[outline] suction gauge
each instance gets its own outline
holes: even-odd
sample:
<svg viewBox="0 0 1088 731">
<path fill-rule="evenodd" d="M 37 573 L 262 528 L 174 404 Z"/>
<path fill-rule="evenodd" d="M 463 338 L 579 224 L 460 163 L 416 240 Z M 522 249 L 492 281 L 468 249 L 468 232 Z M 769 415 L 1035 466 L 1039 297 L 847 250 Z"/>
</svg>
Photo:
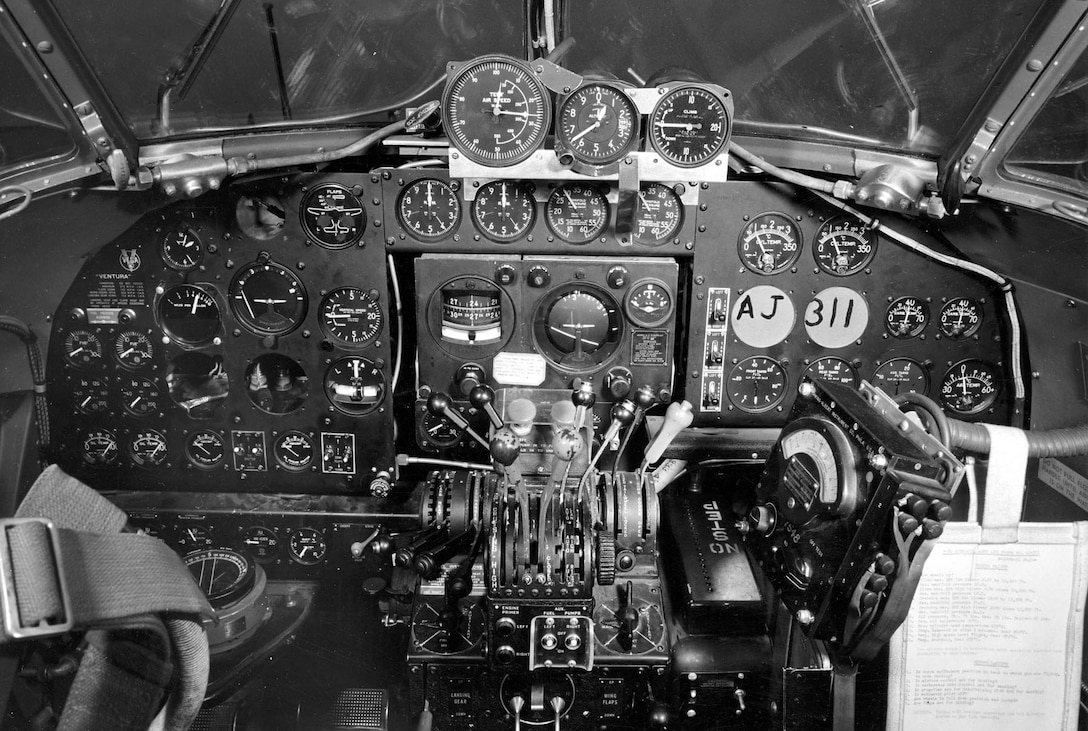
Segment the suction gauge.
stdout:
<svg viewBox="0 0 1088 731">
<path fill-rule="evenodd" d="M 601 235 L 607 227 L 609 218 L 608 202 L 604 194 L 594 186 L 578 183 L 568 183 L 556 189 L 551 195 L 546 203 L 545 212 L 546 221 L 549 228 L 556 237 L 570 244 L 586 244 Z"/>
<path fill-rule="evenodd" d="M 727 109 L 721 98 L 711 90 L 697 85 L 685 85 L 667 92 L 657 103 L 651 115 L 649 135 L 652 146 L 667 162 L 680 167 L 693 167 L 702 165 L 718 155 L 724 149 L 729 133 L 730 122 Z"/>
<path fill-rule="evenodd" d="M 802 235 L 800 229 L 788 215 L 777 213 L 763 213 L 752 219 L 743 229 L 738 239 L 738 253 L 742 262 L 746 268 L 759 274 L 768 275 L 779 273 L 792 266 L 800 254 Z"/>
<path fill-rule="evenodd" d="M 638 140 L 638 112 L 631 98 L 621 89 L 606 83 L 588 82 L 562 99 L 558 106 L 556 132 L 556 148 L 560 155 L 569 154 L 577 161 L 591 165 L 604 165 L 615 162 L 631 150 Z"/>
<path fill-rule="evenodd" d="M 515 241 L 525 235 L 531 228 L 536 218 L 536 205 L 530 185 L 512 181 L 494 181 L 484 185 L 478 190 L 472 206 L 472 218 L 475 225 L 487 238 L 500 243 Z"/>
<path fill-rule="evenodd" d="M 678 233 L 683 222 L 683 205 L 680 198 L 672 188 L 659 183 L 643 183 L 640 188 L 635 217 L 635 243 L 647 246 L 657 246 L 665 244 Z"/>
</svg>

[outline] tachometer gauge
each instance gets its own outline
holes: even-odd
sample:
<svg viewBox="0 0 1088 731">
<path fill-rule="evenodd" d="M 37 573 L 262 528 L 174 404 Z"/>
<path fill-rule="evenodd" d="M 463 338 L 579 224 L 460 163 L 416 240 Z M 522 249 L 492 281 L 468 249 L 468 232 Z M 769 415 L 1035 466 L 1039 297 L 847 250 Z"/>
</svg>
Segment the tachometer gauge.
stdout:
<svg viewBox="0 0 1088 731">
<path fill-rule="evenodd" d="M 530 230 L 536 218 L 536 204 L 531 186 L 527 184 L 514 181 L 493 181 L 482 186 L 477 192 L 471 209 L 473 222 L 483 235 L 496 242 L 507 243 L 522 237 Z"/>
<path fill-rule="evenodd" d="M 297 472 L 306 471 L 314 462 L 314 445 L 312 439 L 307 435 L 298 431 L 290 431 L 278 436 L 273 445 L 273 454 L 280 467 L 288 471 Z"/>
<path fill-rule="evenodd" d="M 456 229 L 461 217 L 461 205 L 458 196 L 448 183 L 437 179 L 426 178 L 417 180 L 406 187 L 397 200 L 397 214 L 400 224 L 412 237 L 424 242 L 434 242 L 449 236 Z"/>
<path fill-rule="evenodd" d="M 677 234 L 683 222 L 683 205 L 679 196 L 671 187 L 658 183 L 643 183 L 640 187 L 635 216 L 635 243 L 647 246 L 657 246 L 665 244 Z"/>
<path fill-rule="evenodd" d="M 104 429 L 98 429 L 89 432 L 85 435 L 82 446 L 82 453 L 85 460 L 90 464 L 100 466 L 113 464 L 117 461 L 119 453 L 117 439 L 111 431 Z"/>
<path fill-rule="evenodd" d="M 730 122 L 725 104 L 714 92 L 700 86 L 685 85 L 668 92 L 658 101 L 651 114 L 649 135 L 652 146 L 667 162 L 680 167 L 694 167 L 706 163 L 721 152 L 728 138 Z"/>
<path fill-rule="evenodd" d="M 320 312 L 320 325 L 326 336 L 342 346 L 351 347 L 361 347 L 373 341 L 382 331 L 384 320 L 382 309 L 377 300 L 377 292 L 373 290 L 368 292 L 355 287 L 342 287 L 329 292 L 321 303 Z"/>
<path fill-rule="evenodd" d="M 289 552 L 292 559 L 301 565 L 316 565 L 323 560 L 327 551 L 327 546 L 324 536 L 318 531 L 312 528 L 304 527 L 298 529 L 291 534 L 289 541 Z"/>
<path fill-rule="evenodd" d="M 444 90 L 442 110 L 445 130 L 454 146 L 471 161 L 487 166 L 509 166 L 527 159 L 543 144 L 551 124 L 551 101 L 547 89 L 525 62 L 505 55 L 488 55 L 469 61 L 451 75 Z"/>
<path fill-rule="evenodd" d="M 550 196 L 545 207 L 545 216 L 548 227 L 555 236 L 569 244 L 585 244 L 600 236 L 607 227 L 609 219 L 609 207 L 605 195 L 594 186 L 580 183 L 568 183 L 557 188 Z"/>
<path fill-rule="evenodd" d="M 847 276 L 860 271 L 872 261 L 876 250 L 876 234 L 861 221 L 853 216 L 846 215 L 834 218 L 824 223 L 816 233 L 813 248 L 814 257 L 821 270 L 836 276 Z"/>
<path fill-rule="evenodd" d="M 259 335 L 284 335 L 297 328 L 305 316 L 308 302 L 305 289 L 298 277 L 285 267 L 269 261 L 258 262 L 242 267 L 231 283 L 229 289 L 231 310 L 240 323 L 249 330 Z"/>
<path fill-rule="evenodd" d="M 77 367 L 85 367 L 101 362 L 102 352 L 102 345 L 96 334 L 83 330 L 74 330 L 67 334 L 64 341 L 64 358 L 70 364 Z"/>
<path fill-rule="evenodd" d="M 735 407 L 747 413 L 761 413 L 772 409 L 781 403 L 786 395 L 787 375 L 784 368 L 774 359 L 763 356 L 752 356 L 734 366 L 727 379 L 728 396 Z"/>
<path fill-rule="evenodd" d="M 534 316 L 534 334 L 541 351 L 561 368 L 575 372 L 591 371 L 605 363 L 615 352 L 621 339 L 623 324 L 617 305 L 608 293 L 591 285 L 569 284 L 555 289 L 540 302 Z"/>
<path fill-rule="evenodd" d="M 150 338 L 144 333 L 133 331 L 126 331 L 117 337 L 114 344 L 114 349 L 118 362 L 129 368 L 137 368 L 146 364 L 151 361 L 154 351 Z"/>
<path fill-rule="evenodd" d="M 316 186 L 307 192 L 300 205 L 300 216 L 303 229 L 312 241 L 325 248 L 334 250 L 347 248 L 357 243 L 364 233 L 366 222 L 365 211 L 357 196 L 345 187 L 337 184 L 322 184 Z"/>
<path fill-rule="evenodd" d="M 745 226 L 738 239 L 738 253 L 744 266 L 757 273 L 766 275 L 775 274 L 791 267 L 800 255 L 802 236 L 800 229 L 790 217 L 784 214 L 770 212 L 758 215 Z"/>
<path fill-rule="evenodd" d="M 967 338 L 975 334 L 981 325 L 983 317 L 983 309 L 980 302 L 966 297 L 960 297 L 948 301 L 941 310 L 940 317 L 940 330 L 947 337 L 953 340 L 959 340 Z"/>
<path fill-rule="evenodd" d="M 192 345 L 199 345 L 209 341 L 220 331 L 221 313 L 217 302 L 207 291 L 197 285 L 183 284 L 167 289 L 158 302 L 157 310 L 159 322 L 165 332 L 174 339 L 180 342 Z"/>
<path fill-rule="evenodd" d="M 156 466 L 162 464 L 168 456 L 168 448 L 165 436 L 160 431 L 148 429 L 138 432 L 131 441 L 129 447 L 129 454 L 135 464 L 142 466 Z"/>
<path fill-rule="evenodd" d="M 76 408 L 80 413 L 93 414 L 103 413 L 109 410 L 109 388 L 105 380 L 99 377 L 83 377 L 75 380 L 72 387 L 72 398 Z"/>
<path fill-rule="evenodd" d="M 575 90 L 561 100 L 558 105 L 555 138 L 557 151 L 561 154 L 568 153 L 576 160 L 591 165 L 605 165 L 615 162 L 632 149 L 638 140 L 638 112 L 631 98 L 621 89 L 607 83 L 588 82 Z"/>
<path fill-rule="evenodd" d="M 191 228 L 180 226 L 166 234 L 162 241 L 160 253 L 164 263 L 169 267 L 178 271 L 188 271 L 199 265 L 203 256 L 203 245 L 197 234 Z"/>
<path fill-rule="evenodd" d="M 886 313 L 885 320 L 886 330 L 894 337 L 900 339 L 908 339 L 916 337 L 922 333 L 930 321 L 930 312 L 928 304 L 922 299 L 915 297 L 900 297 L 891 303 Z"/>
<path fill-rule="evenodd" d="M 209 430 L 202 430 L 190 434 L 185 441 L 185 454 L 191 464 L 202 469 L 213 469 L 221 465 L 225 456 L 225 444 L 222 436 L 217 432 Z"/>
<path fill-rule="evenodd" d="M 386 386 L 385 378 L 380 368 L 370 360 L 356 356 L 350 356 L 336 361 L 329 366 L 324 379 L 324 386 L 327 398 L 334 408 L 348 415 L 359 416 L 369 413 L 383 404 L 385 398 Z"/>
<path fill-rule="evenodd" d="M 624 299 L 624 306 L 627 317 L 640 326 L 654 326 L 663 323 L 671 316 L 674 305 L 674 298 L 671 289 L 661 280 L 649 278 L 637 281 L 629 289 Z"/>
<path fill-rule="evenodd" d="M 940 387 L 941 401 L 946 408 L 959 415 L 969 415 L 981 412 L 992 406 L 997 399 L 999 375 L 997 371 L 992 365 L 980 360 L 964 360 L 950 368 L 942 379 Z"/>
<path fill-rule="evenodd" d="M 253 526 L 246 529 L 242 534 L 241 541 L 246 550 L 260 563 L 270 562 L 277 558 L 279 551 L 279 537 L 272 529 L 262 526 Z"/>
<path fill-rule="evenodd" d="M 817 360 L 810 364 L 804 372 L 803 376 L 813 380 L 820 380 L 857 387 L 859 383 L 859 377 L 853 366 L 844 359 L 832 356 L 828 356 Z"/>
<path fill-rule="evenodd" d="M 873 384 L 893 397 L 905 392 L 913 392 L 924 394 L 928 391 L 929 383 L 929 376 L 926 368 L 916 361 L 906 358 L 894 358 L 880 364 L 874 373 Z"/>
<path fill-rule="evenodd" d="M 130 376 L 121 380 L 120 387 L 120 393 L 122 405 L 126 412 L 134 416 L 147 416 L 157 413 L 159 409 L 160 392 L 158 386 L 148 379 L 138 376 Z"/>
</svg>

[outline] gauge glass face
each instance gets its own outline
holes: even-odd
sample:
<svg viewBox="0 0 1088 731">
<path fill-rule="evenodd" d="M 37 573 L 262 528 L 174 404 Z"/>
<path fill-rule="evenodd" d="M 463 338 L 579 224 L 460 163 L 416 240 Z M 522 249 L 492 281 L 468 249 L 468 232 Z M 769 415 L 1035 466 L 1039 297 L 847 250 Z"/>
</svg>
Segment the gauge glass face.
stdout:
<svg viewBox="0 0 1088 731">
<path fill-rule="evenodd" d="M 258 335 L 284 335 L 298 327 L 305 316 L 308 304 L 306 292 L 302 282 L 289 269 L 274 263 L 269 262 L 251 264 L 241 269 L 231 283 L 229 290 L 231 309 L 235 316 L 244 327 Z"/>
<path fill-rule="evenodd" d="M 146 378 L 138 376 L 130 376 L 121 380 L 120 387 L 120 393 L 122 405 L 126 412 L 134 416 L 148 416 L 158 412 L 160 404 L 160 392 L 158 386 Z"/>
<path fill-rule="evenodd" d="M 272 529 L 262 526 L 253 526 L 246 529 L 242 534 L 241 541 L 246 550 L 259 562 L 263 563 L 275 560 L 279 552 L 279 537 Z"/>
<path fill-rule="evenodd" d="M 743 229 L 738 239 L 738 253 L 744 266 L 750 270 L 763 275 L 775 274 L 788 269 L 796 262 L 801 250 L 802 236 L 800 229 L 790 217 L 779 213 L 763 213 L 752 219 Z"/>
<path fill-rule="evenodd" d="M 351 287 L 344 287 L 331 291 L 322 301 L 320 311 L 320 324 L 326 336 L 343 346 L 352 347 L 361 347 L 373 341 L 382 331 L 384 320 L 383 312 L 374 293 Z"/>
<path fill-rule="evenodd" d="M 510 242 L 520 238 L 529 232 L 536 218 L 536 205 L 532 190 L 528 185 L 513 181 L 494 181 L 484 185 L 478 190 L 471 210 L 474 223 L 484 236 L 494 241 L 502 243 Z"/>
<path fill-rule="evenodd" d="M 673 189 L 660 183 L 643 183 L 640 188 L 635 217 L 635 243 L 646 246 L 659 246 L 665 244 L 679 232 L 683 222 L 683 205 L 681 199 Z"/>
<path fill-rule="evenodd" d="M 721 152 L 728 137 L 729 125 L 728 114 L 722 101 L 712 91 L 696 86 L 684 86 L 665 94 L 658 102 L 651 115 L 649 135 L 653 148 L 669 162 L 679 167 L 694 167 L 705 163 Z"/>
<path fill-rule="evenodd" d="M 606 230 L 609 219 L 609 209 L 607 200 L 604 194 L 594 186 L 578 183 L 569 183 L 559 187 L 550 196 L 545 207 L 545 216 L 548 227 L 557 238 L 572 244 L 586 244 L 599 236 Z"/>
<path fill-rule="evenodd" d="M 451 422 L 443 417 L 434 415 L 424 411 L 421 422 L 421 427 L 425 439 L 430 445 L 441 448 L 453 446 L 459 442 L 462 436 L 461 430 Z"/>
<path fill-rule="evenodd" d="M 991 407 L 996 401 L 999 388 L 999 374 L 993 366 L 980 360 L 965 360 L 955 365 L 947 371 L 941 381 L 940 390 L 941 401 L 946 408 L 959 415 L 968 415 L 977 414 Z"/>
<path fill-rule="evenodd" d="M 604 165 L 614 162 L 631 150 L 638 138 L 638 113 L 631 98 L 619 88 L 600 83 L 588 83 L 578 88 L 561 102 L 557 112 L 556 139 L 557 148 L 569 152 L 576 160 L 593 165 Z"/>
<path fill-rule="evenodd" d="M 245 370 L 246 393 L 252 403 L 264 412 L 272 414 L 287 414 L 301 408 L 309 394 L 309 379 L 301 365 L 293 359 L 278 353 L 265 353 L 252 360 Z"/>
<path fill-rule="evenodd" d="M 965 297 L 951 299 L 943 307 L 940 314 L 940 330 L 947 337 L 954 340 L 960 340 L 973 336 L 980 328 L 983 318 L 983 310 L 981 302 Z"/>
<path fill-rule="evenodd" d="M 879 365 L 874 373 L 873 384 L 892 397 L 902 393 L 913 392 L 924 394 L 928 391 L 929 383 L 928 371 L 916 361 L 906 358 L 893 358 Z"/>
<path fill-rule="evenodd" d="M 832 356 L 817 359 L 807 367 L 803 375 L 812 380 L 819 380 L 857 387 L 859 383 L 859 377 L 853 366 L 844 359 Z"/>
<path fill-rule="evenodd" d="M 225 444 L 223 438 L 219 433 L 209 430 L 196 431 L 187 437 L 185 444 L 185 453 L 190 463 L 197 467 L 204 469 L 212 469 L 221 465 L 225 456 Z"/>
<path fill-rule="evenodd" d="M 67 334 L 64 341 L 64 359 L 70 364 L 77 367 L 87 367 L 101 362 L 102 354 L 102 345 L 98 337 L 93 333 L 83 330 L 76 330 Z"/>
<path fill-rule="evenodd" d="M 300 214 L 303 229 L 310 238 L 320 246 L 330 249 L 342 249 L 352 246 L 360 240 L 365 230 L 366 218 L 364 209 L 360 201 L 353 193 L 343 186 L 334 184 L 322 184 L 311 189 L 303 199 L 300 205 Z"/>
<path fill-rule="evenodd" d="M 555 290 L 540 302 L 534 321 L 534 333 L 543 353 L 560 367 L 571 372 L 591 371 L 604 364 L 615 352 L 622 336 L 623 323 L 616 304 L 607 292 L 585 285 L 566 285 Z"/>
<path fill-rule="evenodd" d="M 149 336 L 144 333 L 133 331 L 126 331 L 117 337 L 114 346 L 115 354 L 119 363 L 129 368 L 138 368 L 150 362 L 154 353 L 153 347 Z"/>
<path fill-rule="evenodd" d="M 172 338 L 180 342 L 195 345 L 202 344 L 209 341 L 219 332 L 221 320 L 221 312 L 218 304 L 208 292 L 195 285 L 184 284 L 172 287 L 165 292 L 158 303 L 159 321 L 164 331 Z"/>
<path fill-rule="evenodd" d="M 279 235 L 282 231 L 286 221 L 286 209 L 279 199 L 271 195 L 262 194 L 260 195 L 244 195 L 239 198 L 235 211 L 236 219 L 240 229 L 246 236 L 258 240 L 269 240 Z"/>
<path fill-rule="evenodd" d="M 317 530 L 310 528 L 300 528 L 291 534 L 289 542 L 289 551 L 293 560 L 304 565 L 314 565 L 320 563 L 324 558 L 328 548 L 323 535 Z"/>
<path fill-rule="evenodd" d="M 184 561 L 195 581 L 210 602 L 221 604 L 236 601 L 252 587 L 254 579 L 252 562 L 243 555 L 231 550 L 218 548 L 191 554 L 185 557 Z"/>
<path fill-rule="evenodd" d="M 98 429 L 87 433 L 84 438 L 82 448 L 82 453 L 85 460 L 93 465 L 110 465 L 116 463 L 119 453 L 117 439 L 111 431 L 103 429 Z"/>
<path fill-rule="evenodd" d="M 355 416 L 367 414 L 379 407 L 384 401 L 386 389 L 385 378 L 381 370 L 371 361 L 363 357 L 351 356 L 336 361 L 330 365 L 325 375 L 324 386 L 327 398 L 334 408 L 344 413 Z"/>
<path fill-rule="evenodd" d="M 550 127 L 551 105 L 547 90 L 526 65 L 511 57 L 488 56 L 473 61 L 458 71 L 448 82 L 443 94 L 443 112 L 445 129 L 455 147 L 471 161 L 488 166 L 509 166 L 527 159 L 542 145 Z"/>
<path fill-rule="evenodd" d="M 836 276 L 845 276 L 853 274 L 865 268 L 873 259 L 876 249 L 876 236 L 862 221 L 851 216 L 839 216 L 824 223 L 817 232 L 813 246 L 814 257 L 821 270 Z"/>
<path fill-rule="evenodd" d="M 898 339 L 908 339 L 916 337 L 924 331 L 930 320 L 930 308 L 925 300 L 915 297 L 901 297 L 892 302 L 888 307 L 885 318 L 885 327 L 889 334 Z"/>
<path fill-rule="evenodd" d="M 168 447 L 166 438 L 162 433 L 156 430 L 144 430 L 137 433 L 131 441 L 129 449 L 130 455 L 134 463 L 139 466 L 157 466 L 163 463 L 168 455 Z"/>
<path fill-rule="evenodd" d="M 108 383 L 102 378 L 96 377 L 83 377 L 75 380 L 72 389 L 72 398 L 76 408 L 80 412 L 86 414 L 97 414 L 107 412 L 110 407 Z"/>
<path fill-rule="evenodd" d="M 187 227 L 178 227 L 166 235 L 162 241 L 161 252 L 162 259 L 167 266 L 178 271 L 188 271 L 199 265 L 203 256 L 203 244 L 195 232 Z"/>
<path fill-rule="evenodd" d="M 273 447 L 275 460 L 285 470 L 299 472 L 309 469 L 314 460 L 314 444 L 310 437 L 302 432 L 290 431 L 279 436 L 274 443 Z"/>
<path fill-rule="evenodd" d="M 461 218 L 461 205 L 457 195 L 447 182 L 435 179 L 426 178 L 417 180 L 406 187 L 399 197 L 397 207 L 398 220 L 402 226 L 412 237 L 424 242 L 433 242 L 445 238 L 454 232 Z"/>
<path fill-rule="evenodd" d="M 625 310 L 629 318 L 638 325 L 647 326 L 654 326 L 663 323 L 671 316 L 674 305 L 674 299 L 672 291 L 664 282 L 654 279 L 644 279 L 634 283 L 628 291 L 624 299 Z"/>
<path fill-rule="evenodd" d="M 213 542 L 211 530 L 207 527 L 203 525 L 193 523 L 178 526 L 175 536 L 175 541 L 178 547 L 184 551 L 189 552 L 207 548 L 211 546 Z"/>
<path fill-rule="evenodd" d="M 441 335 L 444 340 L 469 345 L 479 345 L 498 342 L 502 336 L 502 306 L 499 292 L 478 287 L 469 288 L 465 286 L 452 285 L 441 289 Z"/>
<path fill-rule="evenodd" d="M 731 371 L 727 381 L 728 394 L 733 406 L 748 413 L 760 413 L 772 409 L 782 402 L 786 394 L 787 376 L 782 366 L 772 358 L 761 356 L 754 356 L 739 362 Z"/>
</svg>

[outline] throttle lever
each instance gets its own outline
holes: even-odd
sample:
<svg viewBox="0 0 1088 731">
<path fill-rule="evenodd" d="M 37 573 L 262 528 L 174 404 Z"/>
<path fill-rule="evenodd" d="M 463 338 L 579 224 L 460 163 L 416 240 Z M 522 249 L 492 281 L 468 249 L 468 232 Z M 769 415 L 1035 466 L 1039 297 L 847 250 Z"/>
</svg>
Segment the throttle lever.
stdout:
<svg viewBox="0 0 1088 731">
<path fill-rule="evenodd" d="M 479 384 L 470 391 L 469 396 L 470 403 L 476 408 L 484 411 L 488 417 L 493 428 L 497 430 L 502 428 L 504 424 L 502 419 L 493 407 L 495 394 L 492 388 L 485 384 Z"/>
</svg>

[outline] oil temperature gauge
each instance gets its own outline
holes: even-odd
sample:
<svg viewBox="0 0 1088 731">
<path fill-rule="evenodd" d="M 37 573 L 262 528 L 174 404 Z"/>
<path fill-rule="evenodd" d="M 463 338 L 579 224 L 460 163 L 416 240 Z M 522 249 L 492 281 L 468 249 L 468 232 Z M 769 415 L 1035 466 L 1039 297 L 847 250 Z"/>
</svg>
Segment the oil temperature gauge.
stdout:
<svg viewBox="0 0 1088 731">
<path fill-rule="evenodd" d="M 520 182 L 500 180 L 491 182 L 482 186 L 477 193 L 471 209 L 473 221 L 478 229 L 488 238 L 499 243 L 505 243 L 515 241 L 528 233 L 536 219 L 536 204 L 531 187 Z"/>
<path fill-rule="evenodd" d="M 637 281 L 632 285 L 625 298 L 624 305 L 628 318 L 639 325 L 648 327 L 659 325 L 667 320 L 671 316 L 674 305 L 674 299 L 671 289 L 663 282 L 656 279 L 649 278 Z"/>
<path fill-rule="evenodd" d="M 97 336 L 90 332 L 83 330 L 76 330 L 68 333 L 64 341 L 64 358 L 70 364 L 77 367 L 85 367 L 102 361 L 102 345 Z"/>
<path fill-rule="evenodd" d="M 568 183 L 557 188 L 550 196 L 545 206 L 545 216 L 548 227 L 555 236 L 563 241 L 573 244 L 586 244 L 601 235 L 607 227 L 609 219 L 609 206 L 605 196 L 596 186 L 580 183 Z"/>
<path fill-rule="evenodd" d="M 293 472 L 301 472 L 307 470 L 314 462 L 314 445 L 312 439 L 307 435 L 298 431 L 289 431 L 279 436 L 274 443 L 273 450 L 274 456 L 277 462 L 283 469 Z"/>
<path fill-rule="evenodd" d="M 292 559 L 302 565 L 315 565 L 324 560 L 327 550 L 327 544 L 322 533 L 312 528 L 304 527 L 298 529 L 291 534 L 289 541 L 289 552 Z"/>
<path fill-rule="evenodd" d="M 786 394 L 787 376 L 784 368 L 774 359 L 763 356 L 754 356 L 739 362 L 730 372 L 727 383 L 729 398 L 735 407 L 747 413 L 761 413 L 772 409 L 781 403 Z"/>
<path fill-rule="evenodd" d="M 85 436 L 82 446 L 82 453 L 85 460 L 92 465 L 101 466 L 114 464 L 117 460 L 119 452 L 117 440 L 111 431 L 103 429 L 98 429 L 88 432 Z"/>
<path fill-rule="evenodd" d="M 657 246 L 665 244 L 679 232 L 683 222 L 683 204 L 679 196 L 671 187 L 658 183 L 643 183 L 640 187 L 635 216 L 635 243 L 646 246 Z"/>
<path fill-rule="evenodd" d="M 766 275 L 776 274 L 789 268 L 795 263 L 800 254 L 802 239 L 801 230 L 788 215 L 770 212 L 758 215 L 745 226 L 738 239 L 738 253 L 744 266 L 755 273 Z"/>
<path fill-rule="evenodd" d="M 975 300 L 964 297 L 949 300 L 940 311 L 940 330 L 947 337 L 953 340 L 961 340 L 972 336 L 979 330 L 983 317 L 982 304 Z"/>
<path fill-rule="evenodd" d="M 930 321 L 930 310 L 928 304 L 922 299 L 915 297 L 900 297 L 890 304 L 886 313 L 885 326 L 888 332 L 894 337 L 900 339 L 908 339 L 916 337 L 922 333 Z"/>
<path fill-rule="evenodd" d="M 147 416 L 158 412 L 159 408 L 160 392 L 156 384 L 145 378 L 138 376 L 133 376 L 122 379 L 120 386 L 121 401 L 125 411 L 134 416 Z"/>
<path fill-rule="evenodd" d="M 225 456 L 225 444 L 222 436 L 217 432 L 209 430 L 201 430 L 189 435 L 185 443 L 185 454 L 191 464 L 202 469 L 213 469 L 221 465 Z"/>
<path fill-rule="evenodd" d="M 816 233 L 813 251 L 816 262 L 820 269 L 835 276 L 847 276 L 860 271 L 872 261 L 876 250 L 876 234 L 860 220 L 848 215 L 834 218 L 824 223 Z"/>
<path fill-rule="evenodd" d="M 964 360 L 950 368 L 941 380 L 940 394 L 942 402 L 946 408 L 959 415 L 968 415 L 980 413 L 993 405 L 997 399 L 999 375 L 996 369 L 988 363 L 978 360 Z"/>
<path fill-rule="evenodd" d="M 130 443 L 129 454 L 135 464 L 139 466 L 157 466 L 163 463 L 168 455 L 167 441 L 164 435 L 156 430 L 144 430 L 137 433 Z"/>
</svg>

